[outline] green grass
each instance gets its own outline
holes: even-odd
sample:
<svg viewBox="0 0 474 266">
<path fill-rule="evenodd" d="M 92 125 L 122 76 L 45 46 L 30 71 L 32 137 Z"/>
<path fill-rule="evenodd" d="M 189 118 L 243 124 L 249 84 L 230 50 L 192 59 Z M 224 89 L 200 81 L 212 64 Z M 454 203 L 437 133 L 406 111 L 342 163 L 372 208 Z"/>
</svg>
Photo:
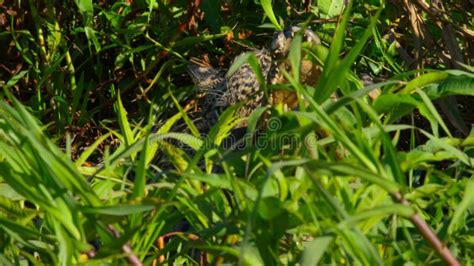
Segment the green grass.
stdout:
<svg viewBox="0 0 474 266">
<path fill-rule="evenodd" d="M 315 1 L 309 9 L 302 4 L 287 5 L 286 1 L 234 1 L 225 5 L 217 1 L 202 1 L 200 10 L 187 1 L 118 1 L 112 3 L 85 1 L 0 1 L 0 15 L 7 17 L 0 33 L 2 69 L 0 73 L 1 94 L 0 109 L 0 265 L 27 264 L 117 264 L 192 263 L 264 265 L 285 264 L 346 264 L 350 265 L 413 264 L 472 263 L 474 246 L 474 132 L 471 125 L 472 107 L 464 108 L 459 104 L 442 111 L 438 104 L 446 99 L 471 100 L 474 93 L 473 67 L 469 65 L 468 38 L 456 31 L 458 47 L 467 60 L 456 70 L 437 55 L 439 47 L 428 49 L 418 63 L 425 66 L 415 70 L 387 38 L 390 29 L 407 33 L 402 43 L 409 54 L 417 53 L 407 21 L 399 25 L 392 7 L 379 2 L 352 3 L 342 10 L 343 1 Z M 323 41 L 322 45 L 312 48 L 296 37 L 288 57 L 292 66 L 298 66 L 304 56 L 323 67 L 323 72 L 315 88 L 299 82 L 298 71 L 285 74 L 289 83 L 281 86 L 295 91 L 302 99 L 298 110 L 286 112 L 279 106 L 257 108 L 248 119 L 246 146 L 241 149 L 224 149 L 223 144 L 237 122 L 234 112 L 238 106 L 227 109 L 207 136 L 202 136 L 186 112 L 188 103 L 196 97 L 192 82 L 185 72 L 186 58 L 207 55 L 214 65 L 229 65 L 234 57 L 250 48 L 269 44 L 273 32 L 290 20 L 297 20 L 317 32 Z M 453 28 L 464 23 L 461 14 L 468 12 L 447 4 L 446 10 L 453 13 Z M 433 37 L 443 33 L 431 19 L 424 19 Z M 239 64 L 247 60 L 255 72 L 259 72 L 257 60 L 250 52 Z M 362 75 L 369 73 L 375 82 L 364 85 Z M 177 123 L 182 123 L 187 132 L 173 132 Z M 251 141 L 258 130 L 258 144 Z M 313 22 L 317 19 L 328 19 L 327 23 Z M 333 93 L 338 95 L 337 101 L 330 100 Z M 269 121 L 262 130 L 262 119 Z M 157 163 L 159 157 L 168 163 Z M 252 31 L 249 38 L 242 33 Z"/>
</svg>

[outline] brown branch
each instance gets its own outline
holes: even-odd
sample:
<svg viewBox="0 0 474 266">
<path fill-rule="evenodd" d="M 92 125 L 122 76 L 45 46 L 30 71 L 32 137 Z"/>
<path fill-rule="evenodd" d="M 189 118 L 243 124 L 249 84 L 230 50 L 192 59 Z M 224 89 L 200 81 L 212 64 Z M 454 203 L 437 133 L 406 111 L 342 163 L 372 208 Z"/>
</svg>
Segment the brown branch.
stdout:
<svg viewBox="0 0 474 266">
<path fill-rule="evenodd" d="M 446 265 L 461 266 L 460 262 L 456 259 L 447 246 L 443 243 L 441 241 L 426 222 L 423 220 L 419 214 L 415 212 L 410 218 L 410 220 L 415 226 L 423 237 L 434 249 L 442 259 Z M 400 193 L 395 193 L 394 198 L 402 204 L 408 206 L 412 206 L 407 200 L 402 197 Z"/>
<path fill-rule="evenodd" d="M 127 259 L 130 263 L 131 265 L 136 266 L 142 266 L 143 264 L 140 260 L 134 253 L 129 243 L 127 243 L 122 246 L 122 251 L 124 252 Z M 112 225 L 108 225 L 107 228 L 112 235 L 116 238 L 120 238 L 120 234 Z"/>
<path fill-rule="evenodd" d="M 336 23 L 340 21 L 339 20 L 338 18 L 330 18 L 328 19 L 315 19 L 311 20 L 311 23 L 320 24 Z"/>
<path fill-rule="evenodd" d="M 420 7 L 433 19 L 437 21 L 440 21 L 451 25 L 460 33 L 469 38 L 473 39 L 474 37 L 474 31 L 471 30 L 465 27 L 461 27 L 450 21 L 446 13 L 436 7 L 430 6 L 425 2 L 422 0 L 416 0 L 415 3 L 416 4 Z"/>
<path fill-rule="evenodd" d="M 415 49 L 414 50 L 414 58 L 416 66 L 415 69 L 419 69 L 423 68 L 422 52 L 422 40 L 424 40 L 426 36 L 423 27 L 422 19 L 418 13 L 415 5 L 408 0 L 402 0 L 404 7 L 409 14 L 408 17 L 415 37 L 414 42 Z"/>
</svg>

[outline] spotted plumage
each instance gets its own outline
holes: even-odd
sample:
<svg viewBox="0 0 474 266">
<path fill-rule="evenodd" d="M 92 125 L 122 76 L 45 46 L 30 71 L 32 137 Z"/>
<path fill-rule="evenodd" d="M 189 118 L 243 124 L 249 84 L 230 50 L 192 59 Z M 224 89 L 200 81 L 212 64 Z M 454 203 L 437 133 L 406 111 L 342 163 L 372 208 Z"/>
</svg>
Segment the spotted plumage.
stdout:
<svg viewBox="0 0 474 266">
<path fill-rule="evenodd" d="M 280 90 L 273 91 L 269 99 L 264 99 L 264 94 L 261 90 L 257 77 L 248 63 L 243 64 L 231 75 L 225 74 L 226 70 L 214 68 L 212 66 L 192 61 L 188 68 L 190 74 L 199 92 L 206 94 L 205 99 L 205 103 L 201 108 L 206 121 L 214 123 L 223 109 L 238 104 L 242 105 L 237 112 L 237 117 L 246 117 L 257 108 L 267 103 L 274 104 L 282 102 L 286 99 L 291 99 L 292 104 L 288 104 L 290 108 L 294 108 L 297 101 L 296 96 L 293 92 Z M 296 33 L 302 29 L 293 26 L 279 32 L 275 33 L 271 46 L 271 50 L 265 49 L 251 51 L 256 55 L 264 78 L 267 84 L 274 84 L 287 83 L 281 72 L 281 69 L 289 70 L 289 64 L 286 59 L 290 49 L 292 40 Z M 316 82 L 321 70 L 315 67 L 309 60 L 303 58 L 300 73 L 302 83 L 312 85 Z M 306 29 L 303 33 L 304 40 L 315 44 L 319 44 L 319 39 L 314 32 Z M 240 126 L 245 126 L 245 122 L 239 125 Z M 239 60 L 239 56 L 234 61 Z"/>
<path fill-rule="evenodd" d="M 218 89 L 223 89 L 225 81 L 225 77 L 226 71 L 223 69 L 215 68 L 208 64 L 193 57 L 187 67 L 191 77 L 197 88 L 199 92 L 207 92 Z"/>
<path fill-rule="evenodd" d="M 263 95 L 263 91 L 261 91 L 259 82 L 254 72 L 248 63 L 244 63 L 231 75 L 226 77 L 226 87 L 225 91 L 215 104 L 221 107 L 226 107 L 241 103 L 243 106 L 238 110 L 237 115 L 240 117 L 248 116 L 256 108 L 262 105 Z M 264 49 L 253 51 L 257 57 L 262 74 L 266 80 L 272 66 L 272 57 L 270 51 L 264 48 Z M 235 59 L 234 62 L 238 60 L 241 55 Z"/>
</svg>

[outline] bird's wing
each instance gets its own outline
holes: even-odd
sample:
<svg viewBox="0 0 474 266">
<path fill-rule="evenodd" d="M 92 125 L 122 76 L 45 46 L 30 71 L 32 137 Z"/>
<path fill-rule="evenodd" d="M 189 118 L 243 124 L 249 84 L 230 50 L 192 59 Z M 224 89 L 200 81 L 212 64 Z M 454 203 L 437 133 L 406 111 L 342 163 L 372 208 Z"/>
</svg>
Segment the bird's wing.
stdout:
<svg viewBox="0 0 474 266">
<path fill-rule="evenodd" d="M 257 77 L 248 63 L 244 63 L 231 75 L 226 77 L 226 90 L 220 102 L 227 106 L 239 103 L 245 103 L 251 101 L 256 101 L 255 96 L 257 96 L 257 101 L 262 100 L 258 96 L 261 94 L 260 87 Z M 253 51 L 258 59 L 261 70 L 265 80 L 266 80 L 272 63 L 272 59 L 269 51 L 265 49 Z M 239 55 L 234 61 L 238 60 L 243 55 Z"/>
</svg>

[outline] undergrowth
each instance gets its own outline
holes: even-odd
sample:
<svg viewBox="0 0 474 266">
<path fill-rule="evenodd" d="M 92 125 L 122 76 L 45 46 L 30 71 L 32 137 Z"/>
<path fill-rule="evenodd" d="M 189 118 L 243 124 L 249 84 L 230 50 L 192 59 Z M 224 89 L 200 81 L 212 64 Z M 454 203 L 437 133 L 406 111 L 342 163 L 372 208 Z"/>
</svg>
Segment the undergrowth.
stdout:
<svg viewBox="0 0 474 266">
<path fill-rule="evenodd" d="M 474 256 L 474 180 L 474 134 L 472 128 L 474 81 L 472 62 L 472 20 L 468 2 L 428 8 L 400 1 L 384 2 L 304 1 L 205 1 L 27 1 L 0 1 L 1 86 L 0 119 L 0 264 L 114 264 L 121 263 L 154 265 L 158 263 L 191 264 L 346 264 L 353 265 L 470 263 Z M 315 88 L 299 82 L 298 73 L 286 73 L 288 84 L 265 88 L 293 90 L 301 101 L 297 110 L 287 111 L 281 106 L 257 108 L 249 118 L 243 139 L 232 141 L 237 106 L 226 109 L 209 133 L 199 132 L 187 114 L 197 97 L 191 78 L 185 73 L 188 58 L 198 57 L 218 66 L 228 66 L 239 53 L 270 45 L 274 31 L 292 23 L 313 29 L 323 42 L 316 46 L 294 41 L 288 58 L 293 66 L 299 66 L 303 55 L 324 68 Z M 176 123 L 183 121 L 187 130 L 175 132 Z M 421 16 L 400 16 L 406 8 Z"/>
</svg>

